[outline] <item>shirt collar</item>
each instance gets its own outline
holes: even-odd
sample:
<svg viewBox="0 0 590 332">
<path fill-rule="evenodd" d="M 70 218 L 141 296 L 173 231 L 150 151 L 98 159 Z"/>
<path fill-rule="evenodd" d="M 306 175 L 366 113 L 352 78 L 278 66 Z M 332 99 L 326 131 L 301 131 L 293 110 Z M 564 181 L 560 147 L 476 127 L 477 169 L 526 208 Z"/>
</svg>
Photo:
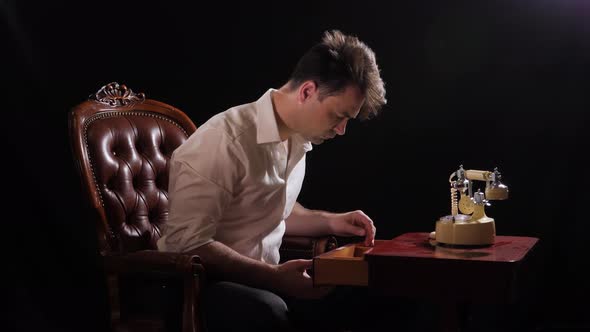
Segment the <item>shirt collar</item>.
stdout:
<svg viewBox="0 0 590 332">
<path fill-rule="evenodd" d="M 270 89 L 256 101 L 257 117 L 257 144 L 280 142 L 280 139 L 277 122 L 271 98 L 271 93 L 276 89 Z"/>
<path fill-rule="evenodd" d="M 277 143 L 281 142 L 277 122 L 271 97 L 272 92 L 276 91 L 276 89 L 269 89 L 266 93 L 259 98 L 255 103 L 257 112 L 257 144 L 272 143 Z M 301 145 L 305 152 L 312 151 L 312 145 L 310 141 L 298 134 L 293 134 L 293 141 Z"/>
<path fill-rule="evenodd" d="M 312 150 L 312 143 L 308 140 L 302 136 L 298 134 L 296 134 L 292 136 L 295 145 L 296 144 L 300 144 L 305 152 L 308 152 Z"/>
</svg>

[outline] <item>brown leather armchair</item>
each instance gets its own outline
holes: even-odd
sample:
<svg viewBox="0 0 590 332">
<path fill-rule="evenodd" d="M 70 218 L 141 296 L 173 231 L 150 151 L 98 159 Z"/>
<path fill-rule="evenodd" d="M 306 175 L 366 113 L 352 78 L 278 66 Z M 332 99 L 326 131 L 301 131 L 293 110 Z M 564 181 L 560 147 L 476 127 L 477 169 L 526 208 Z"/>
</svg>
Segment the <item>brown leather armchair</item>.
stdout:
<svg viewBox="0 0 590 332">
<path fill-rule="evenodd" d="M 104 86 L 87 100 L 76 106 L 69 114 L 69 132 L 73 156 L 80 175 L 83 191 L 89 203 L 90 221 L 96 224 L 100 254 L 107 280 L 111 310 L 111 325 L 114 331 L 171 331 L 178 330 L 195 332 L 203 329 L 199 315 L 199 293 L 202 287 L 206 287 L 204 269 L 198 256 L 176 253 L 157 251 L 156 242 L 161 237 L 161 227 L 168 219 L 168 162 L 173 151 L 196 130 L 196 125 L 181 111 L 164 103 L 148 99 L 142 93 L 136 94 L 123 85 L 114 82 Z M 336 240 L 332 237 L 319 238 L 285 237 L 281 249 L 282 260 L 297 258 L 309 258 L 336 247 Z"/>
</svg>

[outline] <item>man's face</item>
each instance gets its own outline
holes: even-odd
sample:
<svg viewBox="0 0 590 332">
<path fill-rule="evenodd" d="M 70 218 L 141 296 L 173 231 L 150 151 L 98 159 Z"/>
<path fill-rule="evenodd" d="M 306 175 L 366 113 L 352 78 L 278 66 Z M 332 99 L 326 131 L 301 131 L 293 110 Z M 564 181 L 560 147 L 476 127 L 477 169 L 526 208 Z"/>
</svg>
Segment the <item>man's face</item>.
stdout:
<svg viewBox="0 0 590 332">
<path fill-rule="evenodd" d="M 337 135 L 344 135 L 346 130 L 346 126 L 349 119 L 356 118 L 365 99 L 358 87 L 353 85 L 349 85 L 341 92 L 337 94 L 325 97 L 320 102 L 319 97 L 319 90 L 315 88 L 315 95 L 309 99 L 305 108 L 304 113 L 306 118 L 304 126 L 300 132 L 303 136 L 307 137 L 313 144 L 322 144 L 325 140 L 333 138 Z"/>
</svg>

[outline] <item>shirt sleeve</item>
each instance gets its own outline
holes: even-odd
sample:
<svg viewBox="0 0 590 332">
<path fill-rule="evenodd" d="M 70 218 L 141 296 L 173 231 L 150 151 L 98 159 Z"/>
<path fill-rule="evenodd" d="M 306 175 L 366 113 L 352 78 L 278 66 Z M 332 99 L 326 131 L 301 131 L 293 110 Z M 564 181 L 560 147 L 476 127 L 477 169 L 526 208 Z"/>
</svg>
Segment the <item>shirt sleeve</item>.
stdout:
<svg viewBox="0 0 590 332">
<path fill-rule="evenodd" d="M 169 220 L 163 227 L 163 236 L 158 242 L 158 249 L 162 251 L 183 252 L 188 252 L 213 241 L 218 223 L 222 216 L 225 209 L 232 200 L 238 168 L 237 159 L 232 151 L 233 142 L 227 135 L 219 130 L 202 128 L 197 137 L 191 137 L 186 145 L 174 152 L 170 162 L 169 187 Z"/>
</svg>

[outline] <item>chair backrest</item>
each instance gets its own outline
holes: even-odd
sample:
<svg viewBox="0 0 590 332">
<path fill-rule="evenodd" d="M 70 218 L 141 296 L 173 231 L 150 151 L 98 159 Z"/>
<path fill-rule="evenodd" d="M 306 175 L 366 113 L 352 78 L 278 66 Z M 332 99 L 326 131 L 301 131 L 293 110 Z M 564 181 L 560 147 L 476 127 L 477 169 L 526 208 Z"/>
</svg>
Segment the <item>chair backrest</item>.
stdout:
<svg viewBox="0 0 590 332">
<path fill-rule="evenodd" d="M 135 93 L 123 85 L 114 82 L 104 86 L 87 100 L 76 106 L 69 114 L 69 124 L 70 140 L 75 162 L 80 173 L 83 189 L 89 201 L 96 220 L 101 254 L 113 252 L 123 253 L 156 248 L 156 242 L 161 236 L 161 225 L 167 221 L 169 208 L 168 199 L 168 182 L 169 162 L 172 152 L 188 138 L 196 129 L 194 123 L 181 111 L 167 104 L 145 98 L 145 95 Z"/>
</svg>

